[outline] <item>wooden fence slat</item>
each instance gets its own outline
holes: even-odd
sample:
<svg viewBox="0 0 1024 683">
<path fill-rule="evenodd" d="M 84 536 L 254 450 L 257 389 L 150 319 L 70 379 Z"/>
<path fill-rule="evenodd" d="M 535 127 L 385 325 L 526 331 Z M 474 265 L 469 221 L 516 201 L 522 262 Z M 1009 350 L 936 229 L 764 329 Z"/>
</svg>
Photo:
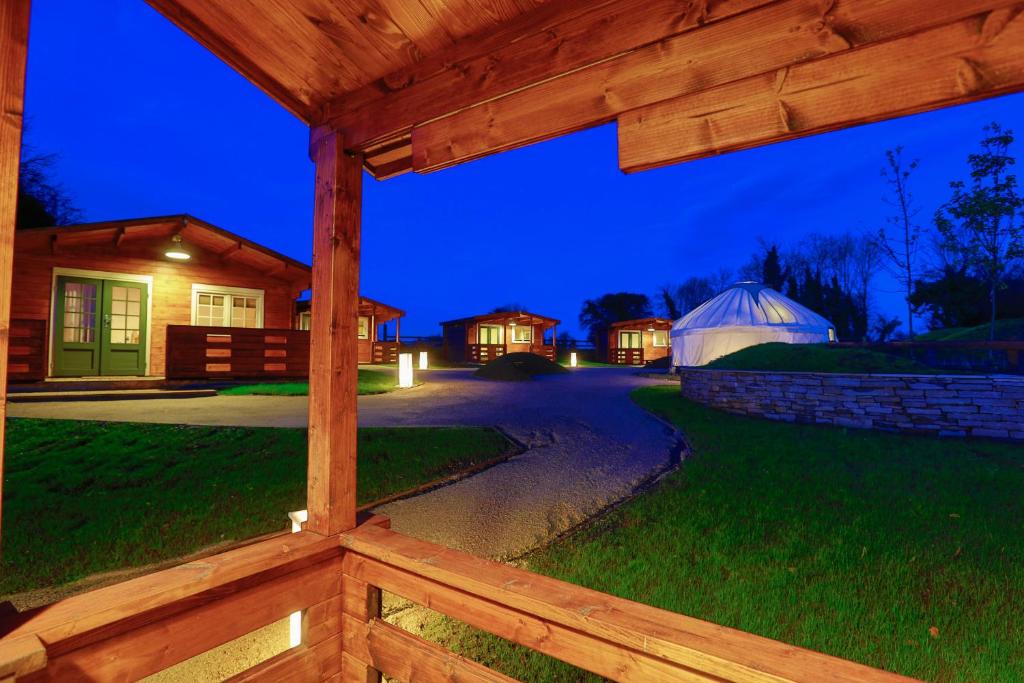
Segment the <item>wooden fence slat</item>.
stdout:
<svg viewBox="0 0 1024 683">
<path fill-rule="evenodd" d="M 46 320 L 14 319 L 10 323 L 8 354 L 8 380 L 13 381 L 43 381 L 46 376 Z"/>
<path fill-rule="evenodd" d="M 205 327 L 181 325 L 168 325 L 166 337 L 166 375 L 168 379 L 240 379 L 289 378 L 300 379 L 308 377 L 310 354 L 310 332 L 302 330 L 259 328 Z"/>
<path fill-rule="evenodd" d="M 342 635 L 336 631 L 332 637 L 311 645 L 304 644 L 282 653 L 248 670 L 229 679 L 229 683 L 308 683 L 312 681 L 328 681 L 342 672 Z"/>
<path fill-rule="evenodd" d="M 764 680 L 766 675 L 797 681 L 818 681 L 821 671 L 828 671 L 831 681 L 907 681 L 911 679 L 705 621 L 640 604 L 483 559 L 378 528 L 362 527 L 341 535 L 341 543 L 347 549 L 446 586 L 580 632 L 687 667 L 743 680 Z"/>
<path fill-rule="evenodd" d="M 455 681 L 459 683 L 514 683 L 515 680 L 378 619 L 365 624 L 347 614 L 343 617 L 343 631 L 344 651 L 354 659 L 372 667 L 390 678 L 405 681 Z M 363 682 L 358 669 L 354 672 L 357 677 L 348 680 Z"/>
<path fill-rule="evenodd" d="M 353 553 L 347 553 L 345 560 L 345 583 L 354 580 L 366 581 L 387 591 L 464 622 L 470 625 L 609 679 L 620 681 L 638 681 L 666 680 L 710 683 L 719 680 L 635 649 L 626 648 L 581 632 L 455 589 Z M 737 679 L 780 683 L 783 679 L 759 674 L 757 678 Z"/>
</svg>

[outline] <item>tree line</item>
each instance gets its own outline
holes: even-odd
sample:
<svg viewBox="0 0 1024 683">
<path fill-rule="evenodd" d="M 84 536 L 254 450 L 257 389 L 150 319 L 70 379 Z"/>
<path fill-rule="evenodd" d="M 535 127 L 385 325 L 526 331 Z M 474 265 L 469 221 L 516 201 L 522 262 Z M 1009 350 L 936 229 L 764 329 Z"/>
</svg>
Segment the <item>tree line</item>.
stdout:
<svg viewBox="0 0 1024 683">
<path fill-rule="evenodd" d="M 994 338 L 997 319 L 1024 317 L 1024 226 L 1021 221 L 1022 199 L 1014 172 L 1013 132 L 997 123 L 986 125 L 978 149 L 967 156 L 968 177 L 949 182 L 949 198 L 924 222 L 914 192 L 915 175 L 921 160 L 907 157 L 902 146 L 887 150 L 881 172 L 887 190 L 883 200 L 889 208 L 889 217 L 877 229 L 829 234 L 813 232 L 787 247 L 761 238 L 756 251 L 736 273 L 724 268 L 710 275 L 689 277 L 681 283 L 662 286 L 655 297 L 660 313 L 675 320 L 739 280 L 756 280 L 771 287 L 833 321 L 840 339 L 887 341 L 905 324 L 908 338 L 915 336 L 915 318 L 924 320 L 929 328 L 963 327 L 989 323 L 989 338 Z M 579 323 L 597 342 L 612 321 L 650 316 L 655 308 L 647 295 L 622 292 L 584 301 Z M 905 318 L 889 317 L 876 310 L 874 290 L 881 271 L 887 271 L 899 285 L 906 305 Z"/>
</svg>

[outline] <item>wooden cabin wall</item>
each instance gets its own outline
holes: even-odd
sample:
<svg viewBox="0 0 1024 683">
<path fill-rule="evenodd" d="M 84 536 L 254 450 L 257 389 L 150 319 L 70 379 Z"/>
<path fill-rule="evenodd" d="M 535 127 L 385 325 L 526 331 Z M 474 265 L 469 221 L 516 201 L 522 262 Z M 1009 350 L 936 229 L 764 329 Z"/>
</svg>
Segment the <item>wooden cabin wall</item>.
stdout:
<svg viewBox="0 0 1024 683">
<path fill-rule="evenodd" d="M 44 319 L 49 331 L 54 267 L 152 276 L 151 297 L 151 351 L 147 374 L 163 375 L 165 366 L 166 325 L 171 324 L 191 324 L 192 283 L 264 290 L 264 327 L 290 329 L 292 325 L 293 302 L 298 293 L 291 283 L 273 278 L 253 269 L 222 260 L 216 255 L 193 248 L 192 259 L 185 263 L 168 261 L 162 254 L 163 241 L 117 247 L 79 246 L 62 248 L 59 244 L 51 254 L 49 235 L 28 235 L 23 233 L 16 237 L 13 276 L 12 318 Z"/>
</svg>

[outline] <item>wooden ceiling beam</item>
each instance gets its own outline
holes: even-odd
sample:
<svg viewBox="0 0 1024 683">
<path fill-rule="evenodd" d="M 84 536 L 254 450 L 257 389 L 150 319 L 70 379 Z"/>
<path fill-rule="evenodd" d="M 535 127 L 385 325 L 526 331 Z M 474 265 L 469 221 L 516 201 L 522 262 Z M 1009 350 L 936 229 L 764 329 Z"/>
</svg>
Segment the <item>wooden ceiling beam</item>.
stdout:
<svg viewBox="0 0 1024 683">
<path fill-rule="evenodd" d="M 989 11 L 1014 6 L 1013 0 L 934 0 L 925 4 L 917 0 L 783 0 L 699 27 L 616 57 L 413 128 L 413 166 L 416 171 L 431 171 L 614 120 L 624 112 L 687 95 L 829 55 L 862 48 L 873 43 L 912 34 Z"/>
<path fill-rule="evenodd" d="M 459 42 L 448 49 L 327 103 L 320 120 L 345 134 L 346 146 L 360 151 L 377 142 L 410 133 L 413 126 L 575 70 L 674 35 L 778 0 L 562 0 L 549 2 L 486 33 Z"/>
<path fill-rule="evenodd" d="M 243 248 L 243 243 L 239 241 L 219 253 L 218 255 L 221 261 L 227 261 L 239 253 Z"/>
<path fill-rule="evenodd" d="M 778 70 L 709 90 L 625 113 L 619 119 L 619 149 L 621 169 L 630 172 L 776 142 L 943 107 L 1024 89 L 1024 6 L 1003 8 L 910 36 Z"/>
</svg>

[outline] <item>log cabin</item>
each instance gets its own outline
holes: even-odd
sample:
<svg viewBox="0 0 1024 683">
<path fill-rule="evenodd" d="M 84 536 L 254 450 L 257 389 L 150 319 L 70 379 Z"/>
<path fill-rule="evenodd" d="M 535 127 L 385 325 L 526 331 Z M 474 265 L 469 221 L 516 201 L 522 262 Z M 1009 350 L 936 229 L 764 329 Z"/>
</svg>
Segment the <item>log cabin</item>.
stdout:
<svg viewBox="0 0 1024 683">
<path fill-rule="evenodd" d="M 179 379 L 245 377 L 302 377 L 308 373 L 308 334 L 292 323 L 303 323 L 303 313 L 296 314 L 296 297 L 310 286 L 312 274 L 310 266 L 188 214 L 19 230 L 15 235 L 9 381 L 37 381 L 49 378 L 145 377 Z M 391 322 L 403 312 L 363 297 L 358 335 L 361 362 L 373 362 L 376 356 L 393 362 L 397 344 L 376 344 L 375 314 Z"/>
<path fill-rule="evenodd" d="M 524 352 L 539 355 L 552 361 L 556 360 L 555 335 L 559 320 L 523 311 L 501 311 L 442 322 L 443 355 L 446 360 L 453 362 L 485 363 L 507 353 Z"/>
<path fill-rule="evenodd" d="M 314 165 L 313 260 L 307 496 L 308 517 L 301 530 L 213 554 L 196 561 L 63 599 L 45 608 L 0 617 L 0 681 L 136 680 L 296 614 L 301 627 L 292 646 L 238 675 L 244 681 L 472 680 L 505 682 L 510 679 L 381 619 L 382 590 L 603 677 L 620 681 L 908 681 L 897 674 L 612 596 L 442 547 L 389 529 L 387 519 L 356 514 L 357 343 L 363 172 L 382 181 L 409 172 L 425 173 L 602 124 L 617 126 L 620 170 L 635 172 L 1024 90 L 1024 15 L 1017 0 L 563 0 L 377 2 L 148 0 L 149 4 L 310 127 L 309 153 Z M 4 423 L 15 216 L 30 22 L 30 0 L 0 1 L 0 389 L 0 437 Z M 568 174 L 577 162 L 569 157 L 560 161 Z"/>
<path fill-rule="evenodd" d="M 669 356 L 671 352 L 669 335 L 672 325 L 672 320 L 653 317 L 616 322 L 609 326 L 608 339 L 607 363 L 629 365 L 642 365 Z"/>
</svg>

